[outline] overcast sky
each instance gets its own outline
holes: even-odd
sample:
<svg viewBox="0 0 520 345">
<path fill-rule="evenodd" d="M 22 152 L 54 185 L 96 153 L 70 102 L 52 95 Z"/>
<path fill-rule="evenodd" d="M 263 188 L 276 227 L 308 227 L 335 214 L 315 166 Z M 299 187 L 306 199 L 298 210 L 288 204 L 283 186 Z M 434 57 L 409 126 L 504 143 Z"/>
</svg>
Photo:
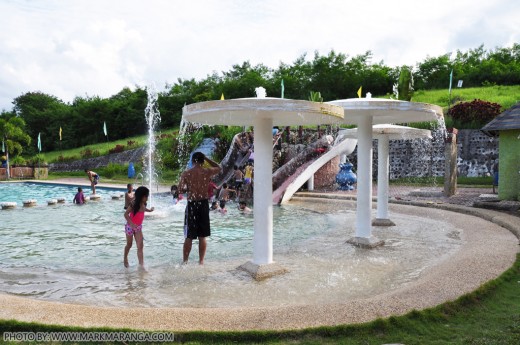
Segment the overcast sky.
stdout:
<svg viewBox="0 0 520 345">
<path fill-rule="evenodd" d="M 518 0 L 497 0 L 484 2 L 472 0 L 400 1 L 376 0 L 331 0 L 327 1 L 289 0 L 241 0 L 198 1 L 194 0 L 0 0 L 0 109 L 11 110 L 13 98 L 30 91 L 39 91 L 56 96 L 66 102 L 71 102 L 75 96 L 94 96 L 109 97 L 127 86 L 156 84 L 159 90 L 180 78 L 203 78 L 215 71 L 227 71 L 235 64 L 248 60 L 253 64 L 262 63 L 275 69 L 281 61 L 290 64 L 304 52 L 312 59 L 315 51 L 325 55 L 331 50 L 353 56 L 372 50 L 374 63 L 381 61 L 390 66 L 414 65 L 428 56 L 438 56 L 446 53 L 476 48 L 482 44 L 488 49 L 507 47 L 520 42 L 520 5 Z"/>
</svg>

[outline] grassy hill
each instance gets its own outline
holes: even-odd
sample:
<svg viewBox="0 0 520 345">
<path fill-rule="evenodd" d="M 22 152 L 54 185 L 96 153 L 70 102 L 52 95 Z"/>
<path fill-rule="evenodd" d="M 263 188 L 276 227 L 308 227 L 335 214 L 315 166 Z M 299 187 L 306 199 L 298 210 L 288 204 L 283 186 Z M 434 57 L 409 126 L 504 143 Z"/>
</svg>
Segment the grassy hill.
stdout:
<svg viewBox="0 0 520 345">
<path fill-rule="evenodd" d="M 476 88 L 452 88 L 451 99 L 453 103 L 457 101 L 470 101 L 477 99 L 497 103 L 501 105 L 505 110 L 520 101 L 520 85 L 513 86 L 492 86 Z M 448 89 L 442 89 L 438 90 L 419 90 L 415 92 L 411 101 L 435 104 L 447 109 L 449 101 L 449 94 Z"/>
</svg>

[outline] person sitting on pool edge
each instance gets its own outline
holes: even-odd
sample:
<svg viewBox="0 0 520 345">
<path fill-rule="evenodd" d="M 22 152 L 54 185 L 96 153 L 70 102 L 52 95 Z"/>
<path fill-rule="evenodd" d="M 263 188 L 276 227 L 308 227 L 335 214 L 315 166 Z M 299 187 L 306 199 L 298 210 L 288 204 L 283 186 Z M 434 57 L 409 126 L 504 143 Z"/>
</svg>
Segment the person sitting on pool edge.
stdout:
<svg viewBox="0 0 520 345">
<path fill-rule="evenodd" d="M 96 190 L 95 186 L 98 184 L 99 180 L 99 176 L 96 172 L 86 169 L 84 170 L 88 177 L 91 183 L 92 191 L 93 193 L 91 194 L 95 195 L 96 194 Z"/>
</svg>

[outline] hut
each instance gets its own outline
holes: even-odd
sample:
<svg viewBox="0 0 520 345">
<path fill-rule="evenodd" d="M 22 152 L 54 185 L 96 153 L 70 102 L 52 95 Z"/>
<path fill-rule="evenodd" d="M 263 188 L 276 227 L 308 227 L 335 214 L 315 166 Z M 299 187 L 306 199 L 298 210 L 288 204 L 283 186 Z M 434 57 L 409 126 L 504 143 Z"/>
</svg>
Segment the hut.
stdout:
<svg viewBox="0 0 520 345">
<path fill-rule="evenodd" d="M 499 140 L 498 185 L 498 197 L 502 200 L 520 200 L 520 101 L 517 104 L 500 114 L 481 129 L 483 132 L 491 136 L 498 136 Z"/>
</svg>

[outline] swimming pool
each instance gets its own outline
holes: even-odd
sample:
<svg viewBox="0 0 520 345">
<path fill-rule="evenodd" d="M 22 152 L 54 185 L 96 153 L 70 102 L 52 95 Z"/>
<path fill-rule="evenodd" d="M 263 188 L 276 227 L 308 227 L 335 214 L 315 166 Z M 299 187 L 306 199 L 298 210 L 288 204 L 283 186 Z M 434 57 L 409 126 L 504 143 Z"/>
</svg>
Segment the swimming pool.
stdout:
<svg viewBox="0 0 520 345">
<path fill-rule="evenodd" d="M 290 270 L 288 274 L 260 282 L 253 281 L 247 273 L 235 269 L 252 258 L 253 216 L 241 214 L 234 203 L 229 204 L 227 215 L 211 213 L 212 235 L 208 241 L 208 248 L 204 267 L 198 265 L 198 244 L 195 240 L 188 265 L 181 265 L 182 256 L 184 204 L 173 205 L 171 195 L 156 195 L 153 200 L 156 211 L 147 215 L 143 226 L 145 263 L 149 273 L 138 272 L 135 244 L 129 255 L 130 269 L 123 268 L 122 259 L 125 242 L 123 210 L 123 200 L 112 200 L 109 196 L 114 192 L 100 190 L 101 200 L 80 206 L 69 203 L 76 188 L 65 186 L 50 186 L 12 183 L 7 186 L 12 195 L 20 195 L 21 199 L 38 198 L 35 194 L 24 196 L 25 190 L 39 189 L 44 197 L 54 197 L 54 192 L 70 195 L 66 204 L 28 208 L 19 207 L 13 210 L 0 210 L 0 236 L 4 245 L 0 255 L 0 291 L 21 296 L 74 303 L 116 306 L 165 307 L 202 307 L 292 305 L 315 303 L 333 303 L 338 300 L 366 296 L 398 287 L 417 278 L 421 272 L 457 249 L 462 243 L 461 239 L 450 235 L 453 231 L 441 220 L 395 215 L 399 226 L 390 230 L 375 230 L 375 235 L 387 241 L 385 246 L 372 251 L 361 250 L 344 244 L 342 239 L 353 233 L 354 210 L 319 212 L 311 208 L 292 205 L 274 208 L 274 259 Z"/>
</svg>

